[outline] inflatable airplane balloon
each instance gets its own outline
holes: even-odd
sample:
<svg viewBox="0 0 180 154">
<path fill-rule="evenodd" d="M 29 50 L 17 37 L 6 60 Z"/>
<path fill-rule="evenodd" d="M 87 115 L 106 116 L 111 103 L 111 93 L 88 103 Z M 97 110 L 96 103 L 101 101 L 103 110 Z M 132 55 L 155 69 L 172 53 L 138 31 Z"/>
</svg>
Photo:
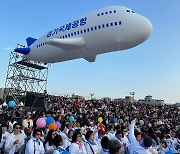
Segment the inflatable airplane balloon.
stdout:
<svg viewBox="0 0 180 154">
<path fill-rule="evenodd" d="M 66 61 L 74 59 L 83 58 L 90 62 L 94 62 L 97 55 L 109 52 L 128 49 L 138 45 L 145 41 L 150 35 L 152 31 L 152 26 L 149 20 L 146 18 L 125 7 L 117 6 L 110 6 L 98 10 L 88 14 L 70 22 L 63 25 L 48 32 L 38 39 L 35 39 L 30 37 L 26 39 L 28 47 L 26 48 L 16 48 L 15 51 L 19 53 L 24 54 L 24 58 L 40 62 L 48 63 L 52 63 Z"/>
</svg>

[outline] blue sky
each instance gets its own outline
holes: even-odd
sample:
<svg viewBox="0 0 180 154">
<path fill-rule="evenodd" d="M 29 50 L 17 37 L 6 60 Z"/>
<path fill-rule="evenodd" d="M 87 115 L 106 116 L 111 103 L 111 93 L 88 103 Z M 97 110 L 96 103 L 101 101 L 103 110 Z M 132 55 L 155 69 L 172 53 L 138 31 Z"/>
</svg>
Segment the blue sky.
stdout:
<svg viewBox="0 0 180 154">
<path fill-rule="evenodd" d="M 180 102 L 180 38 L 180 0 L 174 0 L 118 0 L 71 0 L 65 1 L 55 0 L 51 1 L 47 0 L 33 0 L 29 1 L 23 0 L 19 0 L 15 1 L 11 0 L 1 1 L 0 10 L 0 87 L 4 87 L 10 52 L 9 48 L 15 49 L 17 43 L 26 44 L 25 39 L 30 36 L 37 38 L 50 30 L 77 18 L 85 14 L 100 8 L 111 5 L 116 5 L 125 6 L 146 17 L 150 20 L 153 26 L 153 32 L 149 39 L 142 44 L 132 49 L 105 54 L 97 56 L 96 63 L 89 63 L 85 60 L 81 59 L 60 63 L 53 64 L 49 69 L 47 89 L 50 93 L 61 94 L 68 94 L 77 93 L 84 96 L 89 96 L 89 93 L 94 93 L 96 97 L 104 97 L 108 96 L 114 98 L 128 96 L 130 91 L 134 91 L 136 99 L 144 98 L 147 95 L 151 95 L 156 99 L 164 99 L 166 103 L 171 103 Z"/>
</svg>

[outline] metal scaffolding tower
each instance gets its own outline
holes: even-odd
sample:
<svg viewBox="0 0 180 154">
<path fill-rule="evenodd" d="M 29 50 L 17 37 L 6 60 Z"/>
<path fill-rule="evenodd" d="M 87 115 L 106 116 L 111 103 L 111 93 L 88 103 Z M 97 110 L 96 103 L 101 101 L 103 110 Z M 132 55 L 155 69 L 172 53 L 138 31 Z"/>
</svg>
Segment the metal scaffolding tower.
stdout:
<svg viewBox="0 0 180 154">
<path fill-rule="evenodd" d="M 43 93 L 46 88 L 47 83 L 48 67 L 50 65 L 43 63 L 25 59 L 22 55 L 13 51 L 12 51 L 10 55 L 9 65 L 8 68 L 5 86 L 6 90 L 8 90 L 8 95 L 13 96 L 16 100 L 17 102 L 17 96 L 25 95 L 27 91 L 28 92 Z M 18 47 L 24 47 L 26 46 L 18 45 Z"/>
</svg>

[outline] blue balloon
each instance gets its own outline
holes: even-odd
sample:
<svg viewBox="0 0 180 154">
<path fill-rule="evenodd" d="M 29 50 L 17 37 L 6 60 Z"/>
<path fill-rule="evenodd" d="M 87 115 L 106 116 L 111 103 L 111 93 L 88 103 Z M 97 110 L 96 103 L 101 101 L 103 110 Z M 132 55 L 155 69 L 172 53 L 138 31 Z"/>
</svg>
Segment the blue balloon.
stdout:
<svg viewBox="0 0 180 154">
<path fill-rule="evenodd" d="M 69 121 L 72 122 L 74 121 L 74 117 L 72 116 L 70 116 Z"/>
<path fill-rule="evenodd" d="M 65 151 L 60 154 L 72 154 L 70 152 L 66 151 Z"/>
<path fill-rule="evenodd" d="M 15 101 L 11 100 L 10 102 L 9 100 L 8 107 L 15 107 L 16 105 Z"/>
<path fill-rule="evenodd" d="M 46 122 L 47 118 L 47 117 L 43 117 L 43 118 Z"/>
<path fill-rule="evenodd" d="M 175 154 L 173 152 L 169 151 L 164 154 Z"/>
<path fill-rule="evenodd" d="M 46 120 L 46 125 L 48 125 L 54 122 L 54 118 L 52 117 L 48 117 Z"/>
</svg>

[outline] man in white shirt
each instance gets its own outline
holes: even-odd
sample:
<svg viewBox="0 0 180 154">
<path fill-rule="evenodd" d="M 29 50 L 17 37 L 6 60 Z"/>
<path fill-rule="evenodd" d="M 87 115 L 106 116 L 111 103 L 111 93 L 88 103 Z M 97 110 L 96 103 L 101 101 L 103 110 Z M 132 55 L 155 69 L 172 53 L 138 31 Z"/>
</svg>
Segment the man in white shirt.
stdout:
<svg viewBox="0 0 180 154">
<path fill-rule="evenodd" d="M 19 151 L 21 146 L 24 144 L 26 136 L 22 131 L 21 128 L 22 128 L 20 123 L 15 123 L 13 126 L 14 131 L 8 136 L 8 139 L 6 139 L 5 144 L 5 151 L 9 154 L 17 154 Z"/>
<path fill-rule="evenodd" d="M 129 127 L 129 131 L 130 147 L 130 154 L 151 154 L 150 150 L 149 152 L 149 147 L 151 147 L 152 143 L 152 139 L 146 135 L 144 135 L 143 134 L 141 143 L 138 142 L 135 137 L 134 132 L 134 128 L 136 120 L 132 120 L 134 121 L 131 121 L 131 123 Z"/>
</svg>

